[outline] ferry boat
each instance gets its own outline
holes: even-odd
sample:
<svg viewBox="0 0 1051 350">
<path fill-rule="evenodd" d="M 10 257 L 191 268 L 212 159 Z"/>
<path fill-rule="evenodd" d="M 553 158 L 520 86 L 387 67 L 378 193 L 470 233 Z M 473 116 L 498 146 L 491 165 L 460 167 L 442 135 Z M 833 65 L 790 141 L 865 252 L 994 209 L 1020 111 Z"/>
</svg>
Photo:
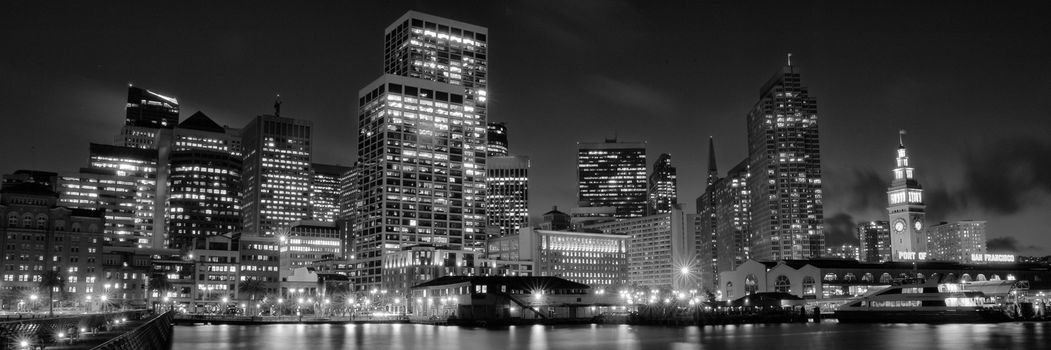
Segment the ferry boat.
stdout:
<svg viewBox="0 0 1051 350">
<path fill-rule="evenodd" d="M 904 281 L 899 284 L 865 294 L 839 307 L 835 312 L 835 317 L 842 323 L 988 323 L 1009 321 L 1013 319 L 1013 309 L 1006 304 L 1007 297 L 986 294 L 985 290 L 994 294 L 1006 289 L 1010 295 L 1013 281 L 986 285 L 974 286 L 964 283 L 943 283 L 916 281 Z"/>
</svg>

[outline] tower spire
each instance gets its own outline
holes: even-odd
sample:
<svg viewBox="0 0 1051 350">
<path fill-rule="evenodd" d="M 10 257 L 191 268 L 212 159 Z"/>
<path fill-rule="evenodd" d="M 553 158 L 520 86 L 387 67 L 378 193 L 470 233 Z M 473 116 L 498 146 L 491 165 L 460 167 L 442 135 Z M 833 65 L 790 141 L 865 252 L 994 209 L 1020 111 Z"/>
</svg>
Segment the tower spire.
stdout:
<svg viewBox="0 0 1051 350">
<path fill-rule="evenodd" d="M 718 175 L 714 145 L 714 140 L 713 136 L 709 136 L 709 151 L 707 185 L 712 185 L 718 177 Z"/>
<path fill-rule="evenodd" d="M 792 59 L 792 53 L 787 53 L 787 64 L 788 66 L 792 66 L 791 57 Z"/>
<path fill-rule="evenodd" d="M 275 102 L 274 104 L 275 116 L 280 116 L 280 112 L 281 106 L 282 103 L 280 98 L 280 94 L 276 94 Z"/>
<path fill-rule="evenodd" d="M 906 134 L 906 130 L 904 129 L 899 129 L 899 148 L 904 148 L 903 136 Z"/>
</svg>

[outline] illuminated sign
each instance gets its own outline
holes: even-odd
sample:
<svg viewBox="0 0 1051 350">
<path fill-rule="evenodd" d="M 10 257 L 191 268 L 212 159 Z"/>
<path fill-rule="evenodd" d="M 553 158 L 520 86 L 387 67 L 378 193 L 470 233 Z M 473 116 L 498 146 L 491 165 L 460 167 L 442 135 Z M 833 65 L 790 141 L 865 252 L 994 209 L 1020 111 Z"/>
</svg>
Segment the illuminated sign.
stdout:
<svg viewBox="0 0 1051 350">
<path fill-rule="evenodd" d="M 1016 262 L 1016 256 L 1008 254 L 971 254 L 971 262 Z"/>
<path fill-rule="evenodd" d="M 927 252 L 917 252 L 900 251 L 898 254 L 898 261 L 907 261 L 926 260 L 927 256 Z"/>
</svg>

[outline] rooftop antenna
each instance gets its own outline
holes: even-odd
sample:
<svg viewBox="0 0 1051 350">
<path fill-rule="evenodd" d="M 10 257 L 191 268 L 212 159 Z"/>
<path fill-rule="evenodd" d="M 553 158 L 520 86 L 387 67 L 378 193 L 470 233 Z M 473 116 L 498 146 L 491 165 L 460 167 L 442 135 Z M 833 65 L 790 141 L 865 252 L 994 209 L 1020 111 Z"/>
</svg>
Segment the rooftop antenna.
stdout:
<svg viewBox="0 0 1051 350">
<path fill-rule="evenodd" d="M 276 97 L 274 106 L 275 112 L 275 116 L 280 116 L 281 103 L 280 94 L 276 94 Z"/>
<path fill-rule="evenodd" d="M 792 66 L 791 58 L 793 54 L 789 53 L 787 55 L 787 64 L 788 66 Z"/>
</svg>

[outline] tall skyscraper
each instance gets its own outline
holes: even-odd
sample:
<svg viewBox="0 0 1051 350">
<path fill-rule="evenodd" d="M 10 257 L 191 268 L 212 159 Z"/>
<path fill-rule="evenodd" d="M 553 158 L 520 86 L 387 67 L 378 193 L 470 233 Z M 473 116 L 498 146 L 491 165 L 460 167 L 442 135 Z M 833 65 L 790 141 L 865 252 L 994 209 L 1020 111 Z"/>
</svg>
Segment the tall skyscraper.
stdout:
<svg viewBox="0 0 1051 350">
<path fill-rule="evenodd" d="M 696 199 L 697 227 L 697 236 L 695 242 L 701 281 L 703 286 L 713 290 L 719 288 L 716 284 L 718 277 L 717 259 L 719 252 L 716 233 L 718 228 L 718 220 L 716 204 L 716 187 L 712 187 L 719 181 L 713 137 L 709 137 L 708 169 L 705 192 Z"/>
<path fill-rule="evenodd" d="M 312 122 L 271 115 L 260 115 L 252 120 L 242 131 L 243 166 L 242 183 L 244 194 L 242 209 L 244 235 L 272 236 L 281 229 L 287 229 L 291 223 L 310 217 L 310 194 L 312 147 Z"/>
<path fill-rule="evenodd" d="M 380 285 L 382 256 L 407 246 L 424 244 L 456 250 L 482 250 L 485 242 L 485 189 L 486 168 L 485 121 L 465 99 L 460 86 L 387 74 L 381 77 L 361 90 L 359 94 L 359 158 L 362 162 L 361 183 L 362 206 L 361 227 L 354 233 L 352 249 L 358 263 L 358 276 L 352 277 L 355 288 L 368 289 Z"/>
<path fill-rule="evenodd" d="M 859 253 L 859 260 L 863 262 L 880 263 L 891 261 L 891 242 L 890 225 L 888 221 L 871 221 L 857 224 L 857 230 L 860 242 Z"/>
<path fill-rule="evenodd" d="M 937 224 L 928 229 L 930 248 L 928 260 L 934 260 L 949 261 L 961 263 L 970 263 L 973 254 L 987 254 L 987 237 L 985 221 L 965 220 L 956 222 Z"/>
<path fill-rule="evenodd" d="M 384 75 L 360 90 L 358 107 L 359 133 L 358 155 L 361 162 L 361 214 L 352 233 L 350 248 L 355 264 L 351 280 L 358 290 L 380 287 L 383 277 L 382 256 L 405 247 L 424 244 L 452 250 L 480 251 L 484 249 L 486 216 L 485 210 L 487 137 L 486 101 L 487 97 L 487 28 L 413 11 L 409 11 L 385 29 Z"/>
<path fill-rule="evenodd" d="M 528 173 L 530 164 L 528 156 L 490 156 L 487 160 L 486 213 L 489 227 L 499 230 L 499 236 L 518 234 L 520 229 L 528 226 Z"/>
<path fill-rule="evenodd" d="M 169 238 L 168 246 L 172 248 L 193 247 L 193 239 L 230 233 L 239 232 L 242 226 L 241 197 L 241 176 L 242 160 L 239 130 L 220 126 L 203 113 L 198 111 L 178 125 L 174 132 L 174 143 L 171 147 L 168 186 L 169 192 L 167 221 Z"/>
<path fill-rule="evenodd" d="M 678 203 L 677 192 L 677 181 L 676 168 L 671 165 L 671 156 L 663 152 L 654 163 L 652 172 L 649 177 L 648 194 L 648 209 L 649 215 L 667 213 L 672 210 L 672 206 Z"/>
<path fill-rule="evenodd" d="M 179 116 L 179 104 L 176 98 L 162 95 L 146 89 L 129 85 L 126 109 L 126 120 L 125 125 L 132 126 L 155 128 L 165 128 L 169 129 L 173 128 L 177 125 Z"/>
<path fill-rule="evenodd" d="M 896 166 L 893 171 L 894 178 L 888 190 L 888 214 L 891 227 L 890 248 L 890 260 L 912 260 L 911 255 L 922 252 L 927 252 L 927 245 L 928 241 L 925 232 L 925 206 L 923 200 L 923 189 L 914 177 L 914 171 L 909 162 L 909 158 L 903 141 L 904 129 L 899 134 L 899 145 L 896 155 Z"/>
<path fill-rule="evenodd" d="M 337 221 L 337 225 L 341 240 L 341 255 L 348 257 L 352 254 L 351 245 L 354 231 L 361 229 L 359 225 L 362 205 L 361 196 L 361 171 L 362 165 L 359 159 L 358 161 L 340 176 L 339 215 Z"/>
<path fill-rule="evenodd" d="M 433 81 L 458 86 L 456 93 L 464 97 L 464 105 L 473 107 L 473 113 L 479 115 L 484 124 L 487 120 L 486 106 L 487 68 L 487 29 L 483 27 L 410 10 L 385 29 L 384 73 Z"/>
<path fill-rule="evenodd" d="M 732 271 L 751 257 L 751 241 L 749 200 L 751 200 L 747 182 L 750 176 L 748 159 L 745 159 L 729 171 L 725 177 L 720 178 L 712 176 L 715 180 L 697 201 L 698 211 L 701 221 L 700 238 L 707 241 L 698 243 L 700 261 L 708 266 L 702 266 L 702 275 L 707 287 L 717 287 L 713 282 L 718 282 L 719 272 Z"/>
<path fill-rule="evenodd" d="M 310 187 L 310 219 L 313 220 L 332 223 L 336 221 L 340 216 L 340 206 L 341 178 L 350 168 L 344 166 L 314 163 L 312 167 Z"/>
<path fill-rule="evenodd" d="M 608 139 L 599 143 L 578 142 L 578 201 L 581 206 L 607 206 L 616 207 L 618 218 L 641 217 L 646 213 L 647 198 L 646 147 L 645 142 L 620 142 L 615 139 Z"/>
<path fill-rule="evenodd" d="M 805 259 L 821 256 L 824 250 L 822 186 L 817 107 L 816 99 L 810 96 L 806 87 L 801 84 L 799 67 L 792 66 L 790 54 L 788 63 L 760 89 L 759 100 L 748 113 L 748 154 L 751 174 L 748 186 L 751 192 L 751 226 L 754 239 L 753 255 L 760 260 Z"/>
<path fill-rule="evenodd" d="M 491 157 L 498 156 L 509 156 L 509 147 L 507 129 L 504 123 L 488 123 L 487 128 L 487 155 Z"/>
</svg>

